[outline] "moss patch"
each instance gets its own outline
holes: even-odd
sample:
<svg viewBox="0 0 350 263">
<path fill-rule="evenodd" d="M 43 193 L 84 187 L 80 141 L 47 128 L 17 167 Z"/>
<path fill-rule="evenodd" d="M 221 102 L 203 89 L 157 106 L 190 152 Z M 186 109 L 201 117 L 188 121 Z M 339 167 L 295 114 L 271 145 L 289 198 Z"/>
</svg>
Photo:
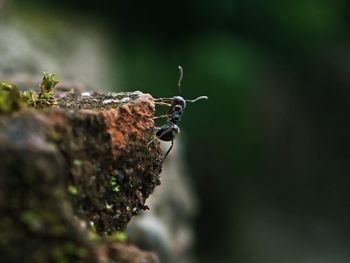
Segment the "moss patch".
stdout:
<svg viewBox="0 0 350 263">
<path fill-rule="evenodd" d="M 34 91 L 29 90 L 27 91 L 19 92 L 16 86 L 4 82 L 0 82 L 0 114 L 8 114 L 17 111 L 26 107 L 26 106 L 34 108 L 43 108 L 48 107 L 57 106 L 57 101 L 54 96 L 55 87 L 59 82 L 56 78 L 54 74 L 44 72 L 44 75 L 42 81 L 39 86 L 40 88 L 40 93 L 38 94 Z"/>
<path fill-rule="evenodd" d="M 7 114 L 18 110 L 24 107 L 24 104 L 22 100 L 19 92 L 15 85 L 8 84 L 10 83 L 1 82 L 0 85 L 0 114 Z"/>
</svg>

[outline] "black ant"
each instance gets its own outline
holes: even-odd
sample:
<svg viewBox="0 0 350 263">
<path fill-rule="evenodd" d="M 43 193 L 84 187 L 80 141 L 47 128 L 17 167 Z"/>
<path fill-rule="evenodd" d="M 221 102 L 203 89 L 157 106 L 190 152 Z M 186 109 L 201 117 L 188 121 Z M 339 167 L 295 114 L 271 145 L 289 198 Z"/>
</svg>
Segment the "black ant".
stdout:
<svg viewBox="0 0 350 263">
<path fill-rule="evenodd" d="M 157 138 L 163 141 L 171 141 L 171 145 L 164 157 L 162 161 L 164 161 L 167 156 L 170 152 L 173 147 L 174 143 L 174 139 L 176 135 L 180 133 L 180 128 L 176 125 L 180 120 L 184 110 L 186 106 L 186 102 L 193 103 L 200 100 L 209 98 L 206 96 L 200 96 L 195 99 L 191 100 L 187 100 L 180 96 L 175 96 L 172 98 L 159 98 L 154 100 L 156 104 L 170 107 L 167 114 L 159 116 L 153 118 L 156 119 L 166 117 L 168 123 L 160 127 L 156 127 L 155 131 L 156 137 L 147 144 L 149 145 Z M 180 77 L 178 83 L 179 90 L 181 94 L 181 83 L 183 76 L 183 70 L 181 66 L 178 66 L 180 73 Z"/>
</svg>

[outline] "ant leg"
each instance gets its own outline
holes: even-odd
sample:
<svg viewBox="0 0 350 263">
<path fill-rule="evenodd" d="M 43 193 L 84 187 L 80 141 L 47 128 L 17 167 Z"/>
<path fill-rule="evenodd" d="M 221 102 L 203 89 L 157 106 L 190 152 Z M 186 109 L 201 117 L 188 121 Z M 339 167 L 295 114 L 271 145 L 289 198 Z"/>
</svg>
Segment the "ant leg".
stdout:
<svg viewBox="0 0 350 263">
<path fill-rule="evenodd" d="M 152 140 L 148 142 L 147 146 L 148 146 L 158 138 L 156 135 Z"/>
<path fill-rule="evenodd" d="M 168 117 L 168 115 L 159 115 L 161 116 L 157 116 L 153 117 L 153 119 L 157 119 L 161 118 Z"/>
<path fill-rule="evenodd" d="M 173 98 L 155 98 L 154 101 L 157 102 L 166 102 L 171 103 L 173 100 Z"/>
<path fill-rule="evenodd" d="M 166 153 L 162 161 L 163 162 L 166 158 L 170 152 L 173 147 L 174 143 L 174 140 L 171 141 L 171 146 L 170 147 Z"/>
<path fill-rule="evenodd" d="M 159 102 L 155 101 L 155 104 L 163 106 L 171 107 L 172 105 L 173 104 L 163 102 Z"/>
<path fill-rule="evenodd" d="M 156 102 L 154 103 L 162 106 L 166 106 L 170 107 L 172 106 L 173 98 L 157 98 L 153 100 Z"/>
</svg>

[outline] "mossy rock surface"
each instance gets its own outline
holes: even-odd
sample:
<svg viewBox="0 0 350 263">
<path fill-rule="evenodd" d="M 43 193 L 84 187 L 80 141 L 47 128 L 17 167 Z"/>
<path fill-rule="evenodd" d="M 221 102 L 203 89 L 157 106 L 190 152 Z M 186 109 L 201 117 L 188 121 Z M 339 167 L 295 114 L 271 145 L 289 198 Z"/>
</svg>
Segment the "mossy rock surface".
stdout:
<svg viewBox="0 0 350 263">
<path fill-rule="evenodd" d="M 38 109 L 26 108 L 16 112 L 0 116 L 0 209 L 1 213 L 0 224 L 0 262 L 101 262 L 101 258 L 110 260 L 109 262 L 118 262 L 118 254 L 109 259 L 108 252 L 115 244 L 103 243 L 103 238 L 96 242 L 89 239 L 89 232 L 93 231 L 96 235 L 107 236 L 124 229 L 132 216 L 147 208 L 145 202 L 156 186 L 160 184 L 160 178 L 162 153 L 157 143 L 148 146 L 148 142 L 153 138 L 154 124 L 153 120 L 154 104 L 151 96 L 140 92 L 126 93 L 91 94 L 87 93 L 80 94 L 70 90 L 61 91 L 57 94 L 55 107 Z M 143 262 L 156 262 L 155 257 L 147 255 L 148 260 Z"/>
</svg>

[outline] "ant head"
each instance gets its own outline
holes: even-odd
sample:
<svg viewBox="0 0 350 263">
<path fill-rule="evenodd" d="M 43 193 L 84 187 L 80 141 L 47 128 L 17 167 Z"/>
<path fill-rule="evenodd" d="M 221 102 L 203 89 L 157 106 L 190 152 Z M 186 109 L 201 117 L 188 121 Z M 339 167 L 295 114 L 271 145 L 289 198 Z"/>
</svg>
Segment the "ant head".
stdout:
<svg viewBox="0 0 350 263">
<path fill-rule="evenodd" d="M 180 96 L 176 96 L 174 97 L 173 98 L 173 103 L 172 101 L 173 106 L 179 106 L 177 105 L 181 106 L 182 109 L 185 109 L 186 105 L 186 103 L 185 99 L 184 99 Z"/>
</svg>

